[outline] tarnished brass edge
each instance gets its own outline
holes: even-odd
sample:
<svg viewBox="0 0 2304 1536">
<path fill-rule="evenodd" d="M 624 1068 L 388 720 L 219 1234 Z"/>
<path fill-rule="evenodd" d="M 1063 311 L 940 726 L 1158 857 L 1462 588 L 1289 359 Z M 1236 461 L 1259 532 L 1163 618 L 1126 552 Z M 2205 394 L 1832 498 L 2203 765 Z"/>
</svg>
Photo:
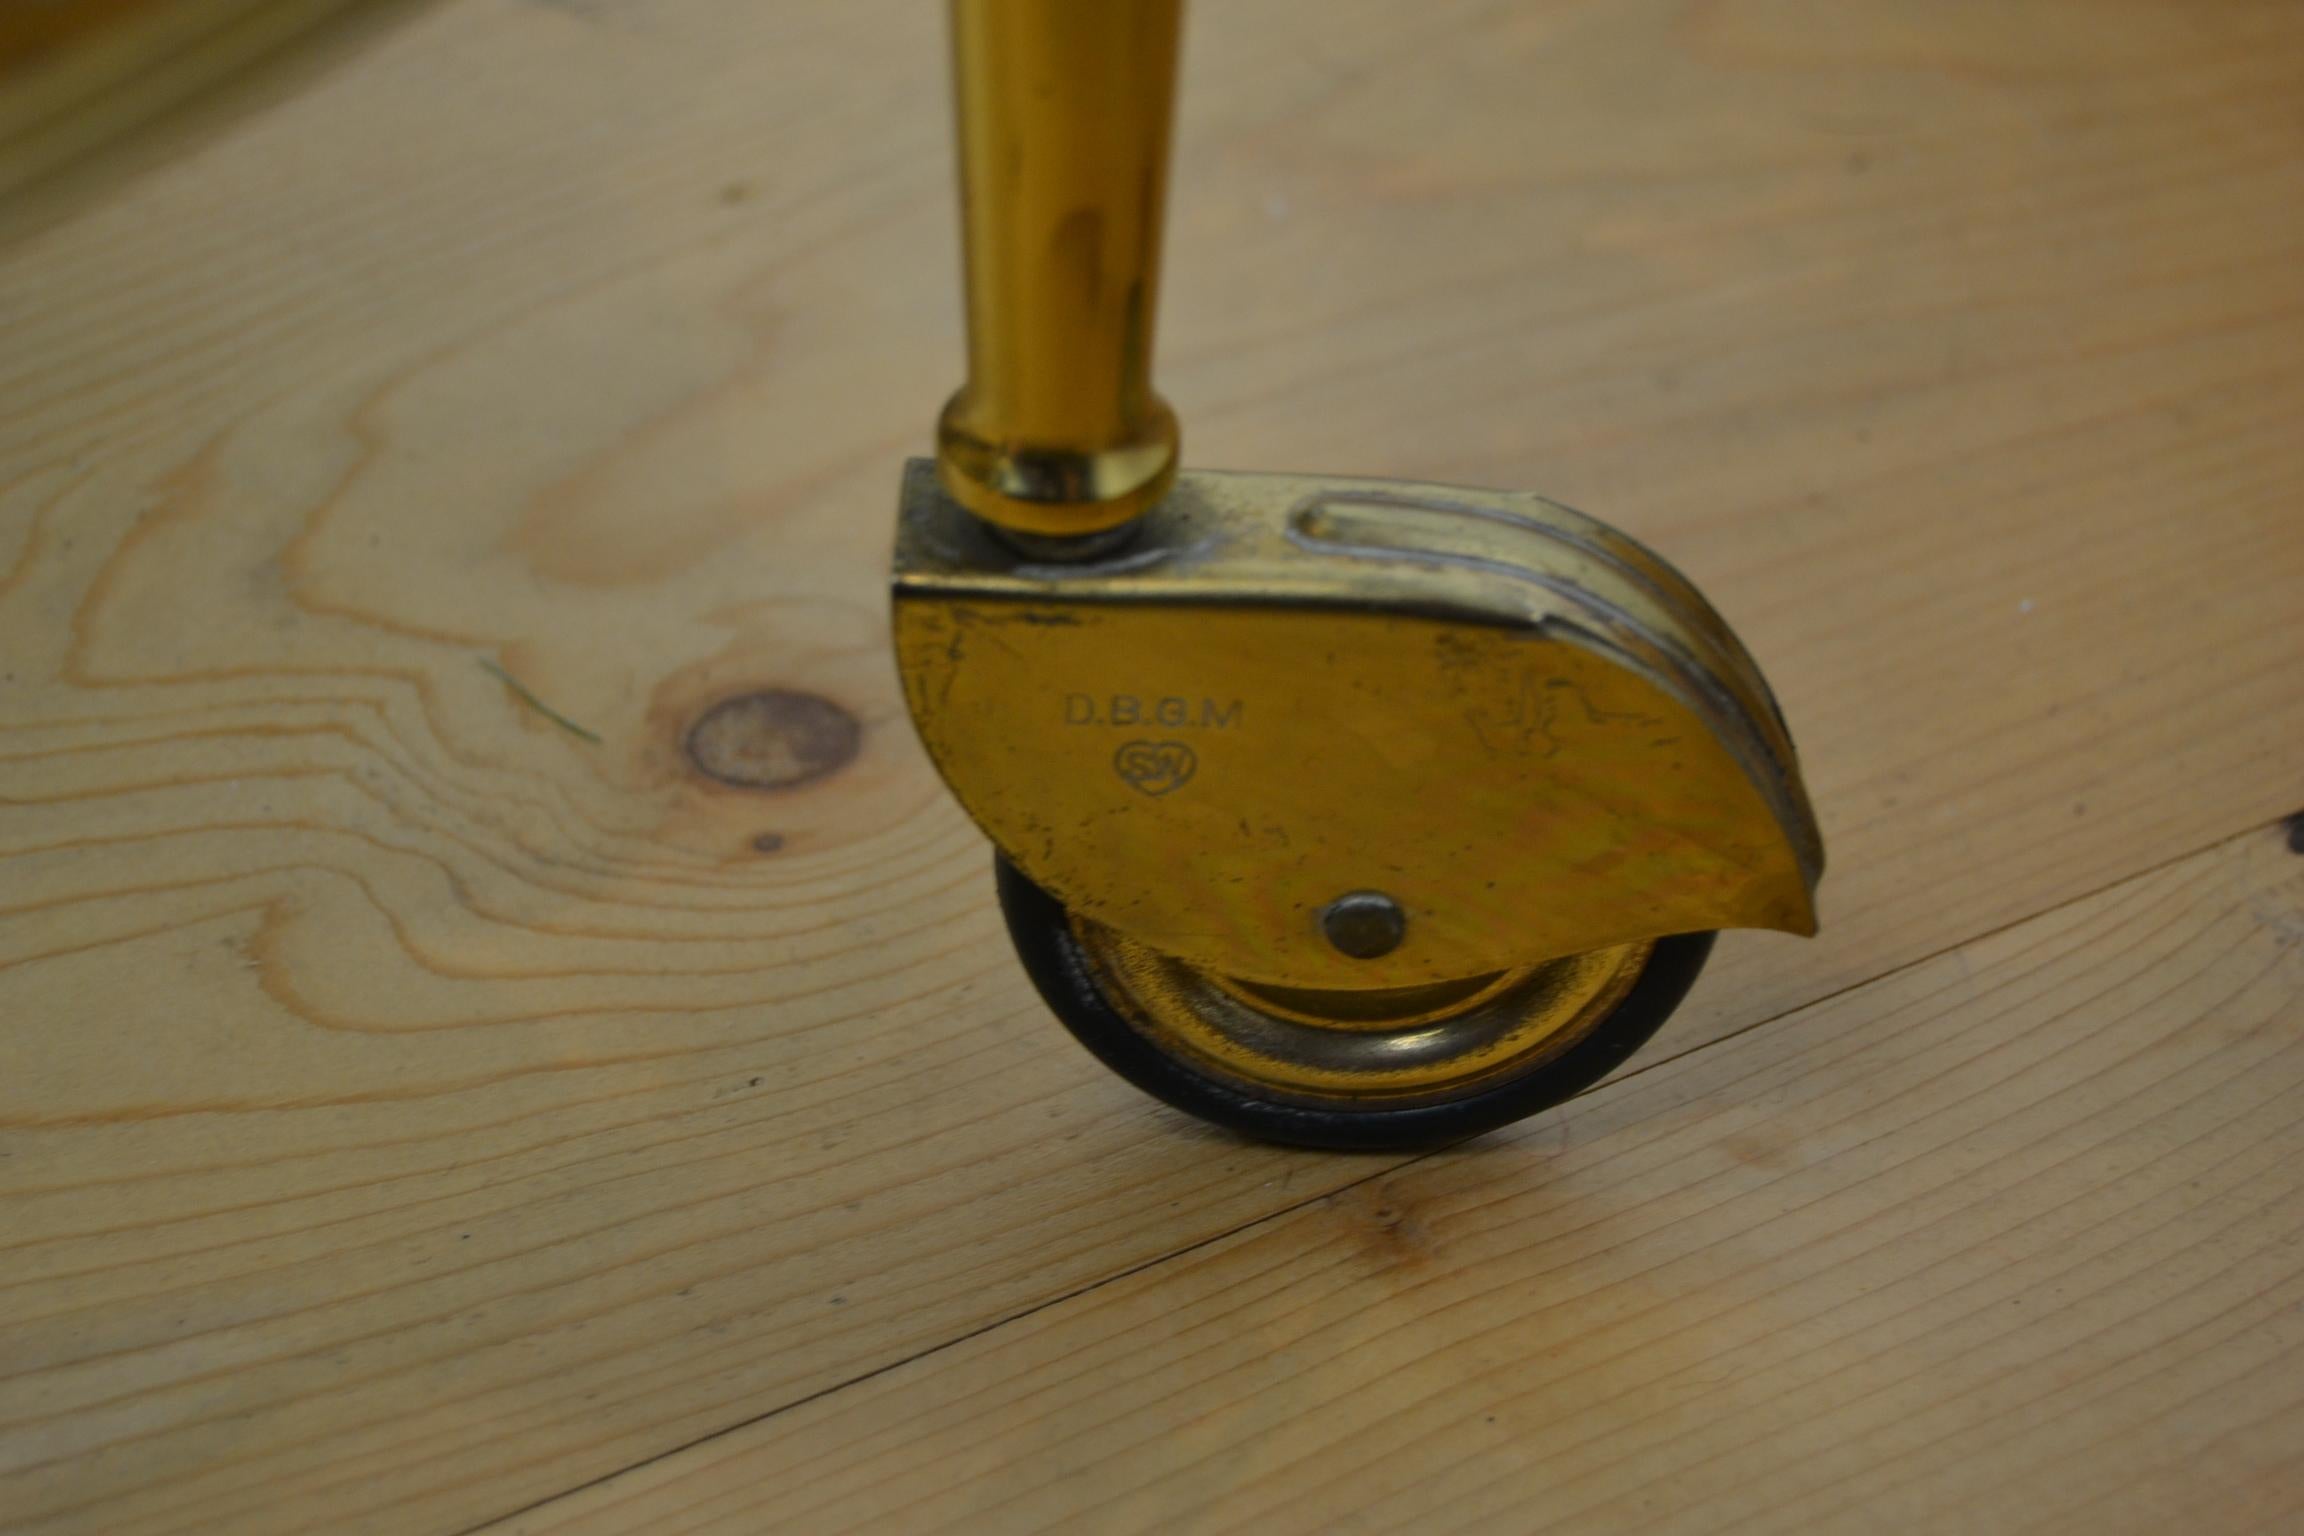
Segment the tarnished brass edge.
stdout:
<svg viewBox="0 0 2304 1536">
<path fill-rule="evenodd" d="M 1316 558 L 1402 570 L 1471 569 L 1495 579 L 1475 599 L 1407 582 L 1383 594 L 1387 612 L 1439 622 L 1521 630 L 1575 642 L 1636 672 L 1712 725 L 1783 827 L 1808 892 L 1807 926 L 1790 931 L 1815 932 L 1814 895 L 1825 868 L 1822 841 L 1779 707 L 1757 667 L 1715 609 L 1684 579 L 1661 583 L 1620 552 L 1516 510 L 1492 506 L 1444 487 L 1343 481 L 1290 502 L 1273 532 Z M 958 569 L 927 571 L 907 567 L 901 538 L 895 585 L 898 601 L 916 598 L 1061 606 L 1065 603 L 1364 611 L 1371 596 L 1324 564 L 1310 570 L 1300 585 L 1214 585 L 1195 589 L 1127 578 L 1185 575 L 1216 562 L 1234 540 L 1213 528 L 1202 539 L 1179 545 L 1152 545 L 1098 561 L 1044 566 L 1013 557 L 1006 569 L 985 568 L 964 548 L 938 551 Z M 1445 509 L 1571 547 L 1651 594 L 1693 644 L 1682 644 L 1597 594 L 1524 564 L 1456 550 L 1357 544 L 1303 531 L 1296 515 L 1307 506 L 1339 502 L 1412 510 Z M 1491 600 L 1530 586 L 1592 620 L 1590 627 L 1522 603 Z M 952 514 L 942 532 L 989 540 L 931 477 L 927 481 Z M 1657 559 L 1634 539 L 1569 508 L 1526 497 L 1590 525 L 1633 553 Z M 1186 480 L 1294 480 L 1302 477 L 1247 472 L 1191 471 Z M 914 488 L 907 483 L 907 534 L 929 535 Z M 930 460 L 913 460 L 907 478 L 930 470 Z M 1685 671 L 1699 686 L 1693 693 L 1676 673 Z M 1681 668 L 1661 664 L 1651 656 L 1677 659 Z"/>
</svg>

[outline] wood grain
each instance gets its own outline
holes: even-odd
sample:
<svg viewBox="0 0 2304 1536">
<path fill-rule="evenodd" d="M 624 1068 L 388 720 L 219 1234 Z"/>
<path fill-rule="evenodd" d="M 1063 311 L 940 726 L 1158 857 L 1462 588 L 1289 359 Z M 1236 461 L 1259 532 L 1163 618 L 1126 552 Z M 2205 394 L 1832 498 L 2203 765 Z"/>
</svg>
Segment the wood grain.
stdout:
<svg viewBox="0 0 2304 1536">
<path fill-rule="evenodd" d="M 141 167 L 163 162 L 236 113 L 254 109 L 289 80 L 307 77 L 340 49 L 366 35 L 411 0 L 37 0 L 0 9 L 0 241 L 84 204 Z"/>
<path fill-rule="evenodd" d="M 1381 1165 L 1236 1146 L 1145 1104 L 1063 1041 L 1005 955 L 981 846 L 910 741 L 884 651 L 881 584 L 895 474 L 959 369 L 939 32 L 916 6 L 473 0 L 422 14 L 0 254 L 0 1520 L 39 1530 L 457 1530 L 722 1431 L 1363 1178 Z M 2294 117 L 2304 18 L 2284 4 L 1389 4 L 1248 0 L 1197 12 L 1189 44 L 1163 375 L 1199 463 L 1527 484 L 1602 513 L 1670 551 L 1754 643 L 1799 737 L 1833 855 L 1823 940 L 1735 939 L 1647 1061 L 1683 1053 L 2199 850 L 2304 802 L 2304 442 L 2304 128 Z M 765 794 L 700 777 L 678 744 L 707 706 L 764 687 L 818 694 L 862 722 L 856 760 L 806 788 Z"/>
<path fill-rule="evenodd" d="M 871 1529 L 1041 1531 L 2285 1531 L 2304 1504 L 2304 864 L 2281 836 L 2255 834 L 1947 953 L 1704 1051 L 1602 1086 L 1550 1120 L 1379 1178 L 493 1528 L 509 1536 Z"/>
</svg>

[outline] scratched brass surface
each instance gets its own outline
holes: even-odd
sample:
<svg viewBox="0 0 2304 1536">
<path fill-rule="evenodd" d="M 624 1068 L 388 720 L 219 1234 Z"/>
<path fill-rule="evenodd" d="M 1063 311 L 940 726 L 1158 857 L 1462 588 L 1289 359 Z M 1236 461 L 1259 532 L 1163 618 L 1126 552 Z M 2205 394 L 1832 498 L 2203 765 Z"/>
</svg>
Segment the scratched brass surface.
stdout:
<svg viewBox="0 0 2304 1536">
<path fill-rule="evenodd" d="M 1791 746 L 1755 667 L 1713 611 L 1667 566 L 1603 525 L 1537 498 L 1390 483 L 1190 472 L 1147 518 L 1130 552 L 1096 564 L 1034 565 L 1000 549 L 916 462 L 908 474 L 896 564 L 895 645 L 914 719 L 951 789 L 1005 854 L 1079 916 L 1218 975 L 1263 985 L 1335 989 L 1410 986 L 1473 977 L 1673 933 L 1740 925 L 1812 932 L 1822 852 Z M 1317 917 L 1328 901 L 1359 888 L 1385 890 L 1409 913 L 1405 941 L 1380 959 L 1350 959 L 1325 942 Z"/>
</svg>

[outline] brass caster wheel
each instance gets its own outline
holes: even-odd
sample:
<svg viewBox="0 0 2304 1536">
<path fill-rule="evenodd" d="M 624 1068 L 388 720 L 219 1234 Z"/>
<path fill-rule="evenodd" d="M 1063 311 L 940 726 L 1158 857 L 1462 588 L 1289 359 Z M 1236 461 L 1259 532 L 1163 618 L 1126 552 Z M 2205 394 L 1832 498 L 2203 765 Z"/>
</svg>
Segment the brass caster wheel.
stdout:
<svg viewBox="0 0 2304 1536">
<path fill-rule="evenodd" d="M 1259 1139 L 1336 1150 L 1407 1149 L 1478 1135 L 1559 1104 L 1611 1073 L 1657 1032 L 1700 974 L 1715 937 L 1708 932 L 1639 941 L 1451 983 L 1357 991 L 1267 987 L 1212 975 L 1072 913 L 1001 857 L 996 872 L 1004 915 L 1024 966 L 1057 1019 L 1106 1066 L 1141 1090 L 1201 1119 Z"/>
<path fill-rule="evenodd" d="M 1159 237 L 1182 0 L 951 0 L 969 347 L 966 380 L 939 417 L 936 455 L 904 470 L 891 563 L 894 658 L 919 740 L 958 802 L 995 848 L 1004 913 L 1022 960 L 1059 1021 L 1104 1064 L 1167 1104 L 1256 1138 L 1334 1149 L 1399 1149 L 1476 1135 L 1559 1103 L 1615 1069 L 1658 1029 L 1691 986 L 1722 927 L 1813 933 L 1824 850 L 1789 731 L 1758 665 L 1711 603 L 1669 562 L 1605 523 L 1531 493 L 1342 477 L 1210 471 L 1182 464 L 1180 427 L 1151 382 Z"/>
</svg>

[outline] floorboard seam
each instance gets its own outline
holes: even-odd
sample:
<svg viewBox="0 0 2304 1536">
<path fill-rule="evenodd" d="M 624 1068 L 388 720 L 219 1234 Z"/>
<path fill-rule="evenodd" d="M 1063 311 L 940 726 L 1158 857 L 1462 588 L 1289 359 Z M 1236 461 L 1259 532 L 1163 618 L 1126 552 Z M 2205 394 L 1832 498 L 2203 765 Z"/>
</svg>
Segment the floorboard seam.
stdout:
<svg viewBox="0 0 2304 1536">
<path fill-rule="evenodd" d="M 1410 1155 L 1350 1181 L 1259 1214 L 1213 1234 L 1126 1267 L 767 1410 L 453 1532 L 448 1536 L 471 1536 L 650 1465 L 808 1405 L 1093 1292 L 1418 1165 L 1462 1143 L 1451 1142 Z M 2304 811 L 2254 825 L 2106 881 L 2042 909 L 1982 930 L 1862 980 L 1852 982 L 1698 1044 L 1610 1076 L 1574 1097 L 1580 1098 L 1741 1037 L 2020 926 L 2213 851 L 2272 830 L 2304 854 Z"/>
</svg>

